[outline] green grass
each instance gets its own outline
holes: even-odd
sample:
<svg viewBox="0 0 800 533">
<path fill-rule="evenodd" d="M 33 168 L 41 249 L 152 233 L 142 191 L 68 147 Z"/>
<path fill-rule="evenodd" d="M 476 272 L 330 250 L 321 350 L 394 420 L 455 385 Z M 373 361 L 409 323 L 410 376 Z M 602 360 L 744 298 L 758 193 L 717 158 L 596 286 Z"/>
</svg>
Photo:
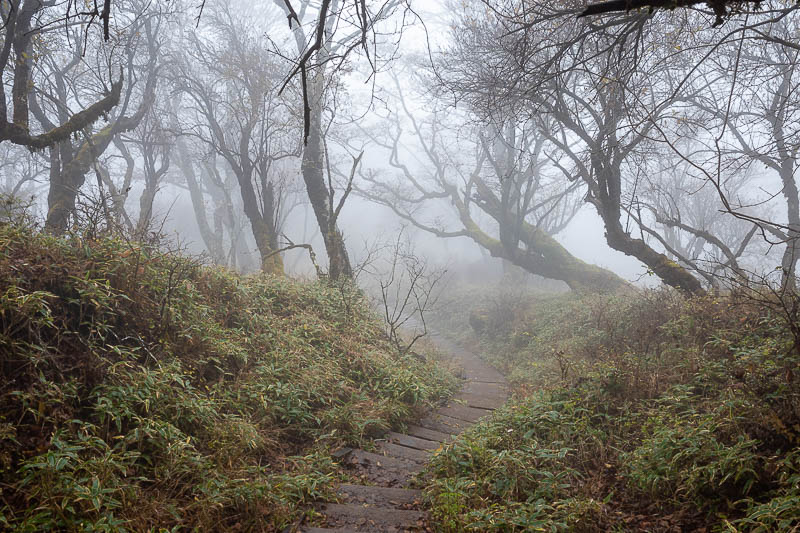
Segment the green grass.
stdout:
<svg viewBox="0 0 800 533">
<path fill-rule="evenodd" d="M 786 322 L 763 307 L 733 296 L 688 300 L 669 290 L 611 295 L 537 295 L 502 299 L 480 298 L 472 305 L 475 288 L 460 293 L 462 324 L 471 322 L 482 334 L 477 338 L 483 356 L 510 376 L 517 395 L 490 419 L 473 427 L 435 457 L 428 471 L 433 479 L 427 491 L 441 531 L 660 531 L 705 529 L 709 531 L 794 531 L 800 524 L 800 387 L 793 376 L 798 360 Z M 461 325 L 456 334 L 468 339 L 467 327 Z"/>
<path fill-rule="evenodd" d="M 190 258 L 117 239 L 55 238 L 35 231 L 28 225 L 0 224 L 0 498 L 0 527 L 13 531 L 280 530 L 300 518 L 312 501 L 328 496 L 335 481 L 342 476 L 329 451 L 343 445 L 358 445 L 405 421 L 447 395 L 456 386 L 455 379 L 434 363 L 397 355 L 385 339 L 379 324 L 358 291 L 264 276 L 242 277 L 222 269 L 205 267 Z"/>
</svg>

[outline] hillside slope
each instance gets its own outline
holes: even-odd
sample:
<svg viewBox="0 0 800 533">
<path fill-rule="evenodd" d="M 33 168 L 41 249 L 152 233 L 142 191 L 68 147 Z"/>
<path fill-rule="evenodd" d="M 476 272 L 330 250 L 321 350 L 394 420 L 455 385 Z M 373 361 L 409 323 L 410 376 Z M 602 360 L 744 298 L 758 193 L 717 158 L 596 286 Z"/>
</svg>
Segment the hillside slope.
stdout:
<svg viewBox="0 0 800 533">
<path fill-rule="evenodd" d="M 503 297 L 473 289 L 451 296 L 449 322 L 467 340 L 469 325 L 480 334 L 470 341 L 490 363 L 507 375 L 517 395 L 491 418 L 475 426 L 435 456 L 428 471 L 434 478 L 428 489 L 442 531 L 633 531 L 662 532 L 685 531 L 797 531 L 800 526 L 800 384 L 795 376 L 799 359 L 790 325 L 769 301 L 736 294 L 688 299 L 671 290 L 632 291 L 615 295 L 523 295 L 519 289 Z"/>
<path fill-rule="evenodd" d="M 115 239 L 53 238 L 24 225 L 0 224 L 0 526 L 11 530 L 132 531 L 190 528 L 202 530 L 278 530 L 299 518 L 305 504 L 327 494 L 339 473 L 329 451 L 343 444 L 354 445 L 401 422 L 447 395 L 456 380 L 435 364 L 397 355 L 384 339 L 380 327 L 358 291 L 264 276 L 241 277 L 156 248 Z"/>
</svg>

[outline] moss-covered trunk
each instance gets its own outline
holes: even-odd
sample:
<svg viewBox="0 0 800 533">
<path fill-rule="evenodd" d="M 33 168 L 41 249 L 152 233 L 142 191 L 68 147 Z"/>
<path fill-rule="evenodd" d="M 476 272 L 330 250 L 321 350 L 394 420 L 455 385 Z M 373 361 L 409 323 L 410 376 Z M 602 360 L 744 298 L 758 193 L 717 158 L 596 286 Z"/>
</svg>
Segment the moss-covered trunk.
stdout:
<svg viewBox="0 0 800 533">
<path fill-rule="evenodd" d="M 609 270 L 585 262 L 575 257 L 554 238 L 540 229 L 524 221 L 518 226 L 519 241 L 512 245 L 493 238 L 480 229 L 471 217 L 467 208 L 454 189 L 451 200 L 458 210 L 466 235 L 495 257 L 504 259 L 528 272 L 551 279 L 563 281 L 573 290 L 580 292 L 605 292 L 619 289 L 628 286 L 627 282 Z M 497 220 L 502 215 L 491 208 L 491 203 L 481 205 L 485 212 Z"/>
<path fill-rule="evenodd" d="M 621 225 L 621 173 L 618 158 L 610 157 L 606 154 L 598 153 L 592 155 L 592 163 L 597 182 L 589 184 L 591 195 L 589 200 L 596 208 L 604 223 L 607 244 L 612 248 L 635 258 L 642 262 L 658 276 L 664 283 L 688 294 L 701 294 L 705 292 L 699 279 L 693 275 L 685 268 L 668 257 L 649 246 L 644 240 L 632 237 Z"/>
</svg>

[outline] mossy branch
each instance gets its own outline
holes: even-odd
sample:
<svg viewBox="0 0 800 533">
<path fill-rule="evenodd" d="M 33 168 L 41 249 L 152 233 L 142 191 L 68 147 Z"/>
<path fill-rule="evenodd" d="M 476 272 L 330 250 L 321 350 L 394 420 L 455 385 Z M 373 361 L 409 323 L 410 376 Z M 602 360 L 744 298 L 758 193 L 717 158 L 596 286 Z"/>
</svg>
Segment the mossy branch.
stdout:
<svg viewBox="0 0 800 533">
<path fill-rule="evenodd" d="M 34 150 L 46 148 L 66 139 L 76 132 L 84 129 L 109 112 L 119 103 L 123 81 L 122 75 L 117 82 L 112 83 L 111 89 L 104 97 L 87 108 L 75 114 L 65 123 L 45 133 L 37 135 L 31 135 L 29 129 L 22 125 L 6 122 L 0 125 L 0 142 L 8 140 L 15 144 L 26 146 Z"/>
</svg>

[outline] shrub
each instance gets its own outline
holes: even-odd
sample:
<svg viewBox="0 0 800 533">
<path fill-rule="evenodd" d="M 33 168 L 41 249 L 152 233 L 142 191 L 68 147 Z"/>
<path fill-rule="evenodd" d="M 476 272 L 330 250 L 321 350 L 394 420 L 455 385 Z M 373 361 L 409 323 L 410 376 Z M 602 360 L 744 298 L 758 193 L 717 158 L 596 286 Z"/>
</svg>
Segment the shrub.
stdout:
<svg viewBox="0 0 800 533">
<path fill-rule="evenodd" d="M 503 407 L 490 419 L 478 424 L 436 454 L 428 468 L 435 480 L 427 489 L 433 505 L 434 516 L 445 531 L 504 531 L 573 530 L 596 520 L 599 504 L 586 494 L 576 495 L 586 480 L 581 472 L 585 463 L 602 460 L 605 435 L 593 420 L 593 415 L 572 395 L 541 393 Z"/>
<path fill-rule="evenodd" d="M 715 414 L 690 413 L 670 420 L 652 419 L 645 429 L 646 436 L 633 451 L 622 455 L 621 460 L 627 479 L 647 496 L 678 505 L 691 503 L 703 510 L 708 508 L 715 509 L 722 504 L 731 504 L 731 497 L 736 500 L 748 494 L 758 481 L 759 458 L 755 454 L 757 442 L 739 434 L 733 442 L 727 443 L 718 438 L 719 421 Z"/>
</svg>

